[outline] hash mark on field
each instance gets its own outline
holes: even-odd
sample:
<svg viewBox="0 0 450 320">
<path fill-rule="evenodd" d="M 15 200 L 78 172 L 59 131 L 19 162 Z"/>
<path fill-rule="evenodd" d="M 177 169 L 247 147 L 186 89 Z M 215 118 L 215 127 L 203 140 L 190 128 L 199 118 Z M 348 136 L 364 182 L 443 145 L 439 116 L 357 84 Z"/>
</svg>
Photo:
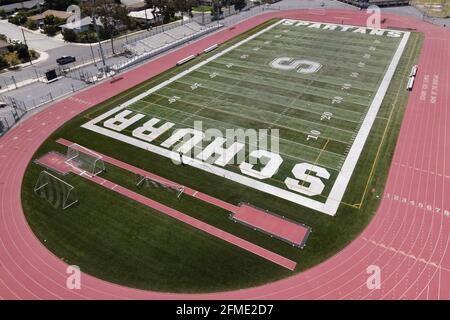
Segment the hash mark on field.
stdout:
<svg viewBox="0 0 450 320">
<path fill-rule="evenodd" d="M 222 120 L 218 120 L 199 115 L 197 114 L 196 116 L 213 122 L 217 122 L 224 125 L 216 128 L 226 129 L 233 125 L 232 123 L 226 122 Z M 306 145 L 292 140 L 286 139 L 279 137 L 280 141 L 286 141 L 287 144 L 297 145 L 303 148 L 308 148 L 318 150 L 318 149 L 312 146 Z M 172 122 L 176 124 L 182 125 L 182 122 L 156 114 L 157 117 L 169 122 Z M 144 107 L 136 108 L 131 110 L 145 114 L 151 116 L 155 116 L 155 114 L 150 114 L 142 109 L 146 109 L 145 105 Z M 165 107 L 155 103 L 148 101 L 140 101 L 143 103 L 154 105 L 160 108 L 170 108 L 170 106 Z M 299 158 L 289 154 L 279 153 L 286 156 L 297 160 L 308 161 L 307 159 Z M 330 151 L 324 151 L 334 156 L 338 156 L 341 160 L 343 155 Z M 280 126 L 290 130 L 299 132 L 300 133 L 305 134 L 305 132 L 281 125 Z M 175 109 L 171 109 L 177 112 L 183 113 L 188 115 L 192 115 L 192 113 L 185 112 L 181 110 Z M 217 111 L 229 114 L 236 115 L 235 114 L 219 110 Z M 339 169 L 328 167 L 330 169 L 337 170 Z M 203 107 L 208 109 L 210 107 Z M 254 144 L 249 144 L 252 146 Z M 208 124 L 211 122 L 207 122 Z"/>
<path fill-rule="evenodd" d="M 289 107 L 286 107 L 278 116 L 268 127 L 268 129 L 272 129 L 272 128 L 275 124 L 277 122 L 282 118 L 289 109 Z"/>
<path fill-rule="evenodd" d="M 315 150 L 315 151 L 320 149 L 290 140 L 279 137 L 279 141 L 286 141 L 287 144 L 290 144 L 295 146 L 299 146 L 299 148 L 305 148 Z M 311 162 L 312 159 L 309 160 L 302 157 L 299 157 L 295 155 L 289 154 L 283 152 L 279 152 L 279 154 L 287 158 L 293 159 L 298 162 Z M 164 120 L 170 122 L 180 125 L 182 127 L 187 125 L 183 124 L 174 120 L 157 114 L 156 117 Z M 323 151 L 331 155 L 340 159 L 344 159 L 342 155 L 327 150 Z M 134 109 L 130 108 L 131 110 L 145 114 L 153 117 L 156 114 L 151 114 L 138 108 Z M 321 166 L 331 170 L 337 171 L 341 168 L 336 168 L 325 164 L 321 164 Z M 210 119 L 206 117 L 196 115 L 198 117 L 211 120 L 225 124 L 230 125 L 230 124 L 222 121 Z M 152 102 L 142 101 L 144 103 L 154 105 L 161 107 L 163 107 Z M 246 142 L 245 144 L 251 146 L 258 147 L 257 145 Z M 228 126 L 223 127 L 218 128 L 225 129 L 230 128 Z M 193 126 L 189 124 L 189 128 L 193 128 Z M 123 130 L 123 132 L 128 132 L 127 130 Z M 157 138 L 155 142 L 159 141 Z M 186 113 L 181 111 L 179 112 Z"/>
<path fill-rule="evenodd" d="M 284 115 L 284 113 L 291 109 L 291 105 L 297 102 L 297 98 L 291 98 L 289 104 L 285 108 L 282 114 L 277 114 L 278 119 L 272 122 L 269 122 L 266 120 L 257 119 L 253 117 L 246 115 L 242 113 L 235 113 L 217 108 L 211 106 L 211 102 L 225 95 L 229 94 L 229 91 L 223 91 L 212 88 L 206 86 L 205 88 L 215 92 L 220 93 L 216 97 L 209 101 L 204 104 L 199 104 L 190 102 L 183 100 L 188 104 L 197 106 L 203 108 L 194 112 L 185 112 L 179 109 L 178 111 L 188 114 L 189 120 L 194 115 L 196 115 L 206 108 L 216 112 L 224 113 L 249 120 L 258 122 L 262 123 L 266 125 L 271 124 L 269 128 L 273 127 L 276 122 L 280 120 L 282 116 L 288 117 L 296 120 L 311 123 L 315 125 L 319 124 L 308 120 L 305 120 Z M 332 129 L 338 131 L 345 133 L 348 139 L 347 135 L 354 134 L 354 131 L 351 131 L 335 127 Z M 283 125 L 279 125 L 292 131 L 295 131 L 304 134 L 308 134 L 307 132 L 291 127 Z M 198 116 L 214 121 L 218 121 L 223 123 L 231 124 L 220 120 L 216 120 L 216 119 L 203 116 Z M 349 142 L 347 141 L 342 141 L 346 138 L 340 140 L 335 137 L 329 137 L 336 141 L 346 144 Z M 189 95 L 195 95 L 204 98 L 204 96 L 193 93 L 189 93 Z M 185 92 L 181 90 L 173 88 L 170 88 L 170 90 L 174 90 Z M 186 82 L 178 81 L 184 84 L 189 84 Z M 246 96 L 235 94 L 237 95 L 246 98 Z M 162 94 L 154 93 L 158 95 L 162 96 Z M 268 111 L 269 114 L 274 112 Z M 157 104 L 159 107 L 163 106 Z M 184 96 L 188 96 L 186 93 Z"/>
<path fill-rule="evenodd" d="M 349 120 L 338 116 L 342 109 L 317 103 L 318 106 L 322 106 L 332 110 L 335 110 L 334 115 L 336 119 L 348 121 L 356 124 L 360 124 L 361 120 L 361 113 L 359 112 L 348 110 L 343 110 L 347 113 L 354 114 L 360 116 L 358 121 Z M 263 102 L 267 102 L 265 100 L 240 94 L 236 92 L 232 95 L 249 100 L 255 101 L 256 103 Z M 320 115 L 323 113 L 314 112 L 314 108 L 309 109 L 295 106 L 291 106 L 288 108 L 295 110 L 299 110 Z M 178 92 L 182 94 L 186 94 L 186 91 L 170 87 L 169 90 Z M 286 106 L 272 100 L 269 104 L 281 107 L 285 107 Z M 230 103 L 238 106 L 247 107 L 249 106 L 232 101 L 227 101 Z M 306 102 L 306 100 L 296 100 L 301 105 L 305 104 L 310 107 L 311 104 Z M 206 97 L 203 95 L 199 95 L 192 92 L 188 94 L 191 96 L 200 97 L 204 99 Z M 213 91 L 219 92 L 223 92 L 216 89 Z M 156 95 L 162 95 L 161 93 Z M 339 130 L 344 130 L 343 128 Z"/>
</svg>

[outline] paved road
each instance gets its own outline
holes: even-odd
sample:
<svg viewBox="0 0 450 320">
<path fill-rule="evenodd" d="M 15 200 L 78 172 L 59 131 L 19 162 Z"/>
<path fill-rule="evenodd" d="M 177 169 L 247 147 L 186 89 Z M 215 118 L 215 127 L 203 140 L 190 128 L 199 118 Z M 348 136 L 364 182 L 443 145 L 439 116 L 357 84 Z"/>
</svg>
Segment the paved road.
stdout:
<svg viewBox="0 0 450 320">
<path fill-rule="evenodd" d="M 57 67 L 55 60 L 62 55 L 73 55 L 77 57 L 77 64 L 89 64 L 96 60 L 98 64 L 92 64 L 81 69 L 70 73 L 72 77 L 79 78 L 80 72 L 91 76 L 97 74 L 97 66 L 103 66 L 99 61 L 101 56 L 98 44 L 86 45 L 64 43 L 62 40 L 49 38 L 44 35 L 38 34 L 31 32 L 26 32 L 27 41 L 31 48 L 42 49 L 47 52 L 48 58 L 45 60 L 17 71 L 4 73 L 0 74 L 0 84 L 4 89 L 8 85 L 13 85 L 14 81 L 19 82 L 32 78 L 36 78 L 44 75 L 47 70 Z M 322 9 L 316 13 L 319 14 L 322 10 L 324 15 L 326 9 L 337 8 L 344 8 L 357 11 L 359 10 L 354 7 L 335 0 L 284 0 L 273 5 L 271 10 L 286 9 L 307 8 Z M 73 80 L 73 84 L 69 78 L 68 80 L 50 84 L 45 84 L 41 83 L 33 85 L 32 89 L 36 91 L 35 100 L 40 100 L 42 96 L 46 96 L 48 92 L 54 90 L 60 92 L 64 90 L 69 93 L 73 89 L 72 85 L 76 87 L 79 85 L 79 80 Z M 259 7 L 236 15 L 231 16 L 221 21 L 227 26 L 237 23 L 252 16 L 263 12 L 263 8 Z M 422 19 L 422 15 L 418 10 L 412 7 L 398 7 L 396 8 L 383 8 L 381 12 L 388 12 Z M 124 44 L 131 42 L 137 38 L 141 38 L 147 34 L 153 34 L 159 32 L 157 29 L 152 31 L 144 31 L 138 34 L 120 38 L 114 41 L 114 46 L 117 52 L 120 52 Z M 20 28 L 3 21 L 0 24 L 0 33 L 7 33 L 9 37 L 13 37 L 22 40 Z M 107 41 L 102 46 L 107 57 L 111 57 L 107 59 L 107 64 L 111 65 L 125 59 L 124 57 L 112 57 L 112 52 L 111 44 Z M 29 89 L 24 88 L 20 88 L 14 92 L 7 92 L 6 95 L 15 97 L 17 99 L 28 96 Z M 434 19 L 429 22 L 450 25 L 450 19 Z M 201 20 L 201 16 L 195 18 Z"/>
<path fill-rule="evenodd" d="M 225 41 L 239 33 L 261 23 L 263 18 L 257 17 L 242 25 L 234 31 L 225 30 L 217 35 L 177 53 L 166 55 L 157 62 L 148 64 L 129 74 L 120 82 L 103 84 L 95 88 L 95 92 L 87 91 L 50 107 L 1 140 L 0 151 L 0 173 L 4 187 L 0 182 L 0 196 L 2 207 L 0 257 L 1 261 L 0 292 L 4 299 L 139 299 L 356 299 L 450 299 L 450 225 L 449 212 L 450 168 L 445 160 L 450 157 L 448 140 L 441 137 L 448 137 L 448 98 L 445 93 L 450 91 L 450 48 L 448 44 L 448 33 L 441 28 L 420 21 L 390 16 L 394 26 L 416 28 L 424 32 L 426 36 L 422 54 L 419 63 L 422 67 L 417 80 L 420 89 L 430 75 L 438 75 L 439 85 L 437 100 L 421 99 L 422 90 L 412 91 L 401 129 L 389 174 L 379 208 L 371 222 L 361 235 L 333 257 L 310 269 L 280 281 L 258 287 L 223 293 L 191 295 L 143 291 L 112 284 L 83 273 L 81 290 L 67 289 L 67 263 L 50 253 L 31 232 L 23 213 L 19 197 L 24 173 L 37 148 L 54 130 L 74 116 L 105 99 L 169 68 L 179 57 L 194 53 L 214 43 Z M 355 25 L 363 24 L 365 16 L 341 10 L 316 19 L 340 23 L 338 17 L 343 15 Z M 375 290 L 369 283 L 372 267 L 382 271 L 379 288 Z M 288 14 L 293 19 L 307 19 L 311 16 L 301 12 Z"/>
</svg>

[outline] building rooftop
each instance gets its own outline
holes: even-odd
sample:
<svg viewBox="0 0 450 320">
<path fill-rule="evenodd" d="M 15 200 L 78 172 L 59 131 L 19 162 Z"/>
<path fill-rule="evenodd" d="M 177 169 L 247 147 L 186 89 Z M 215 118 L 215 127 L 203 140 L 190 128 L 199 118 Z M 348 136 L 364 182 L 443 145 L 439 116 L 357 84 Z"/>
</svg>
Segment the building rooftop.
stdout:
<svg viewBox="0 0 450 320">
<path fill-rule="evenodd" d="M 52 16 L 51 15 L 61 19 L 66 19 L 73 15 L 73 13 L 64 11 L 52 10 L 47 10 L 41 14 L 34 15 L 29 17 L 29 19 L 34 20 L 34 21 L 41 20 L 48 16 Z"/>
</svg>

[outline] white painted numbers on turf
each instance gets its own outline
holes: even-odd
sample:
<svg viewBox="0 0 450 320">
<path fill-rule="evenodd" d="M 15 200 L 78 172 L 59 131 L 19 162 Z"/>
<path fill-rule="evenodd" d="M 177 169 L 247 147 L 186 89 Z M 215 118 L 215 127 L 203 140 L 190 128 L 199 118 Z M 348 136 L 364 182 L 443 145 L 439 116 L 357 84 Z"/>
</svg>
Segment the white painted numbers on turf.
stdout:
<svg viewBox="0 0 450 320">
<path fill-rule="evenodd" d="M 206 148 L 188 156 L 184 153 L 183 158 L 190 166 L 285 200 L 331 215 L 335 215 L 342 199 L 369 132 L 396 67 L 408 40 L 409 33 L 395 30 L 384 30 L 292 20 L 282 20 L 229 47 L 171 78 L 83 125 L 84 128 L 127 143 L 169 159 L 179 158 L 179 153 L 173 150 L 191 151 L 191 144 L 201 140 L 202 145 L 206 141 Z M 363 120 L 363 124 L 353 139 L 353 143 L 340 167 L 339 172 L 331 174 L 337 179 L 332 181 L 330 171 L 302 160 L 294 162 L 283 161 L 284 154 L 275 152 L 270 153 L 267 148 L 259 147 L 255 150 L 246 150 L 246 154 L 252 156 L 237 163 L 239 170 L 228 170 L 227 164 L 236 148 L 228 148 L 224 140 L 207 140 L 202 130 L 197 133 L 184 131 L 187 135 L 182 137 L 180 132 L 177 139 L 165 138 L 167 144 L 156 143 L 156 138 L 163 132 L 176 135 L 172 122 L 163 121 L 151 115 L 151 110 L 144 114 L 132 109 L 133 105 L 183 77 L 232 51 L 280 25 L 284 25 L 282 30 L 289 28 L 294 35 L 294 28 L 308 28 L 312 30 L 326 30 L 326 32 L 351 32 L 376 37 L 374 44 L 381 43 L 378 39 L 402 37 L 382 80 L 382 85 L 377 89 L 376 96 Z M 367 55 L 361 53 L 360 60 L 355 61 L 354 70 L 349 71 L 345 80 L 340 85 L 336 91 L 346 90 L 345 94 L 338 94 L 329 96 L 328 104 L 333 113 L 321 111 L 317 116 L 322 121 L 331 121 L 340 108 L 344 108 L 344 98 L 356 84 L 352 80 L 360 77 L 360 73 L 366 72 L 366 68 L 358 69 L 358 62 L 367 63 L 372 59 L 375 49 L 368 48 Z M 322 70 L 320 62 L 304 60 L 301 56 L 285 55 L 268 57 L 272 68 L 283 71 L 300 74 L 305 78 L 312 73 L 320 79 L 321 73 L 315 73 Z M 310 128 L 305 130 L 310 134 L 308 145 L 319 143 L 320 131 Z M 283 187 L 270 180 L 279 167 L 287 165 L 280 171 L 284 176 L 274 177 L 285 183 Z M 229 70 L 235 66 L 234 62 L 225 61 L 224 64 Z M 172 93 L 169 103 L 175 103 L 179 100 Z M 210 71 L 207 75 L 210 80 L 217 76 Z M 192 91 L 200 87 L 198 83 L 193 85 Z M 327 193 L 320 198 L 315 196 L 321 195 L 326 188 Z M 258 165 L 251 163 L 253 159 L 258 159 Z M 260 45 L 256 44 L 250 45 L 250 50 Z M 188 144 L 189 137 L 196 139 Z M 283 38 L 291 38 L 282 32 Z M 258 55 L 265 53 L 265 47 Z M 188 85 L 186 93 L 191 91 Z M 142 126 L 144 117 L 148 117 Z M 272 38 L 273 43 L 278 41 Z"/>
</svg>

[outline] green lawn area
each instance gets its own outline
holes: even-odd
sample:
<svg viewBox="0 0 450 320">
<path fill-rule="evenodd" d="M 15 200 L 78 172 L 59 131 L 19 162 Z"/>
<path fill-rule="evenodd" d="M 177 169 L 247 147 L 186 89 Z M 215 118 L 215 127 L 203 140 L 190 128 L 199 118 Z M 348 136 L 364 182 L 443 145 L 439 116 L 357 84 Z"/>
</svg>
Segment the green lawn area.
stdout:
<svg viewBox="0 0 450 320">
<path fill-rule="evenodd" d="M 69 263 L 79 265 L 83 271 L 109 281 L 143 289 L 177 292 L 206 292 L 228 290 L 255 286 L 288 276 L 292 273 L 274 264 L 115 194 L 75 176 L 63 177 L 76 187 L 80 198 L 80 205 L 64 211 L 54 209 L 33 193 L 33 187 L 42 168 L 31 162 L 22 187 L 23 205 L 29 224 L 38 237 L 52 252 Z M 146 151 L 81 128 L 82 124 L 198 63 L 199 59 L 155 77 L 97 106 L 71 121 L 52 135 L 37 152 L 35 158 L 51 150 L 65 151 L 55 140 L 62 137 L 234 204 L 246 202 L 309 225 L 313 231 L 304 250 L 293 248 L 285 243 L 231 221 L 228 212 L 183 195 L 179 201 L 169 192 L 152 188 L 136 188 L 134 175 L 112 166 L 101 176 L 128 188 L 298 262 L 297 272 L 310 268 L 339 251 L 361 232 L 371 219 L 380 201 L 376 196 L 382 193 L 408 96 L 405 87 L 410 68 L 417 60 L 422 42 L 421 34 L 413 33 L 365 146 L 342 204 L 336 216 L 331 217 L 193 168 L 175 165 L 169 160 Z M 282 97 L 295 97 L 279 123 L 284 125 L 288 135 L 282 151 L 293 157 L 313 157 L 319 154 L 321 144 L 309 148 L 305 143 L 297 150 L 291 145 L 302 133 L 307 124 L 306 120 L 315 121 L 314 114 L 325 107 L 320 98 L 334 93 L 337 89 L 335 62 L 344 63 L 353 58 L 367 43 L 363 36 L 345 34 L 337 40 L 317 31 L 296 36 L 287 36 L 268 52 L 260 51 L 246 63 L 240 62 L 240 56 L 251 51 L 254 45 L 276 34 L 274 30 L 203 67 L 159 92 L 160 100 L 155 101 L 153 96 L 132 106 L 133 110 L 143 111 L 187 125 L 188 112 L 193 119 L 201 116 L 210 126 L 225 122 L 241 126 L 266 126 L 280 107 L 287 105 Z M 393 42 L 380 51 L 369 72 L 376 76 L 364 78 L 364 85 L 355 83 L 351 102 L 343 106 L 335 123 L 324 129 L 329 131 L 327 139 L 351 143 L 350 137 L 345 135 L 345 130 L 355 130 L 353 123 L 363 114 L 368 102 L 363 97 L 376 88 L 390 55 L 389 46 L 395 46 Z M 323 77 L 308 82 L 300 74 L 284 82 L 279 73 L 262 70 L 260 66 L 267 57 L 282 52 L 281 48 L 294 52 L 300 50 L 307 56 L 323 59 L 325 67 Z M 222 70 L 229 61 L 234 61 L 236 68 L 204 84 L 210 89 L 199 94 L 187 94 L 186 84 L 204 79 L 212 72 Z M 227 90 L 228 95 L 223 95 L 223 110 L 211 105 L 201 110 L 203 105 L 221 90 Z M 332 154 L 343 156 L 337 144 L 330 145 L 330 155 L 321 159 L 324 165 L 340 170 L 332 160 Z M 176 92 L 183 92 L 184 106 L 169 105 L 163 100 Z M 267 26 L 271 21 L 221 46 L 220 50 L 232 45 Z M 332 40 L 346 44 L 333 51 Z M 226 87 L 237 81 L 242 90 Z M 307 108 L 302 101 L 308 101 L 319 109 Z M 265 82 L 271 78 L 271 87 Z M 199 58 L 207 59 L 212 53 Z M 312 150 L 309 154 L 300 150 Z"/>
<path fill-rule="evenodd" d="M 212 8 L 211 6 L 196 6 L 198 7 L 193 7 L 192 10 L 194 12 L 211 12 Z"/>
</svg>

